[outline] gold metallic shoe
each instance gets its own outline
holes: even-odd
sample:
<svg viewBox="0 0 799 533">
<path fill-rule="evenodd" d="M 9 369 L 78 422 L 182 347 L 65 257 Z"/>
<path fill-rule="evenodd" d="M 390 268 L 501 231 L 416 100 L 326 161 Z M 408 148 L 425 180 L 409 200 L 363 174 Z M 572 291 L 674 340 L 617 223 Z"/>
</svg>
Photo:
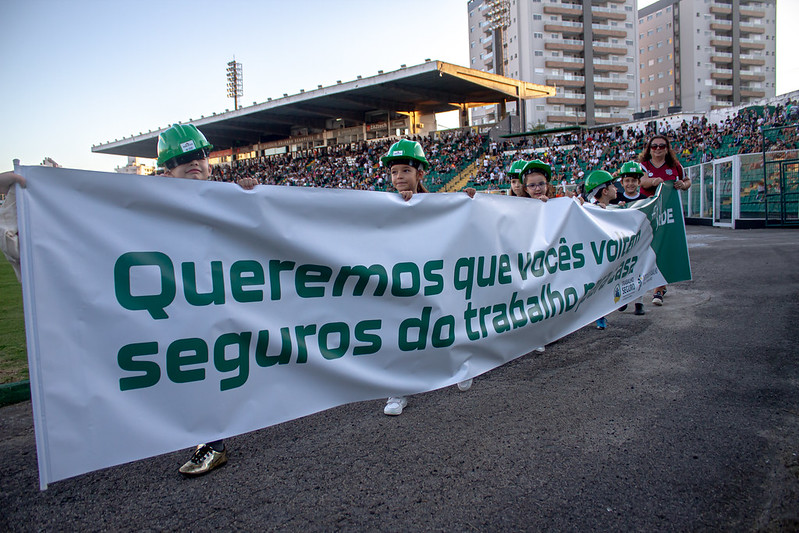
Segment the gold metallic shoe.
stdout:
<svg viewBox="0 0 799 533">
<path fill-rule="evenodd" d="M 211 447 L 206 444 L 202 444 L 197 446 L 196 450 L 190 460 L 183 465 L 179 470 L 180 473 L 189 476 L 195 476 L 205 474 L 214 469 L 227 463 L 227 456 L 226 449 L 220 452 L 216 451 Z"/>
</svg>

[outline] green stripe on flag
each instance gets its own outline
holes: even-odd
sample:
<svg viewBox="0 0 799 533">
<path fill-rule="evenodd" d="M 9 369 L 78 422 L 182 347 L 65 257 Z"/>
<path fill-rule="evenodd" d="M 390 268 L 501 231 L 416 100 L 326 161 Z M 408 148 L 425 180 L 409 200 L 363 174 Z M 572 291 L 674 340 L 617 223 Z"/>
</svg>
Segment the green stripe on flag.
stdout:
<svg viewBox="0 0 799 533">
<path fill-rule="evenodd" d="M 653 198 L 640 206 L 641 211 L 646 214 L 653 231 L 653 238 L 651 246 L 655 253 L 658 268 L 668 283 L 688 280 L 692 279 L 685 227 L 679 192 L 669 184 L 662 184 Z"/>
</svg>

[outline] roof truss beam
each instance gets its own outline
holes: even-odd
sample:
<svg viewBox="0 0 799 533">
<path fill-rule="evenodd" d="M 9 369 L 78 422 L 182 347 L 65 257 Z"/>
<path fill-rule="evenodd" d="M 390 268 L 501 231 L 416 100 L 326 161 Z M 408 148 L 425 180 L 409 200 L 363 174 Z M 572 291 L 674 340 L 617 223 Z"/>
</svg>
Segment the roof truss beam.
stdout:
<svg viewBox="0 0 799 533">
<path fill-rule="evenodd" d="M 342 118 L 354 122 L 364 122 L 365 118 L 363 113 L 356 112 L 349 110 L 339 109 L 329 106 L 317 106 L 303 103 L 295 105 L 294 107 L 302 111 L 318 115 L 327 119 L 331 119 Z"/>
</svg>

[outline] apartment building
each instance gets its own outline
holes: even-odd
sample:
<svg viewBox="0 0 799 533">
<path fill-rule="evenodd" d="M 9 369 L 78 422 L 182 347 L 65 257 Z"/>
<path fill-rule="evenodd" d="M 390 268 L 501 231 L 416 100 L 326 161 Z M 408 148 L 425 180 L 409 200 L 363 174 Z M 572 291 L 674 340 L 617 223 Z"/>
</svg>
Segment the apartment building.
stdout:
<svg viewBox="0 0 799 533">
<path fill-rule="evenodd" d="M 635 41 L 637 21 L 636 0 L 468 0 L 470 67 L 518 79 L 557 87 L 557 96 L 524 102 L 520 113 L 525 129 L 538 126 L 593 125 L 629 120 L 638 108 L 638 48 Z M 473 109 L 472 123 L 495 122 L 501 110 L 496 107 Z M 516 105 L 509 105 L 507 112 L 516 113 Z"/>
<path fill-rule="evenodd" d="M 669 109 L 696 112 L 738 105 L 776 95 L 776 0 L 661 0 L 638 11 L 640 110 L 668 113 Z"/>
</svg>

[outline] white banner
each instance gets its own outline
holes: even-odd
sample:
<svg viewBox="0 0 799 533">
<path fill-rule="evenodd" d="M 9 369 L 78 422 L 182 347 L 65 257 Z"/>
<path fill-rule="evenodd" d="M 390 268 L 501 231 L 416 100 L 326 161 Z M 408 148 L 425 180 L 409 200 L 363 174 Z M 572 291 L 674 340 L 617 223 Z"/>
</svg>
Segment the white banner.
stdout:
<svg viewBox="0 0 799 533">
<path fill-rule="evenodd" d="M 37 167 L 19 168 L 28 181 L 19 201 L 24 296 L 30 370 L 41 485 L 106 467 L 273 425 L 350 402 L 431 391 L 481 374 L 575 330 L 664 283 L 651 244 L 659 224 L 679 224 L 677 244 L 687 250 L 681 213 L 670 220 L 659 203 L 653 216 L 637 209 L 605 210 L 561 198 L 545 202 L 485 194 L 419 194 L 407 203 L 395 193 L 265 186 L 247 192 L 233 184 Z"/>
</svg>

